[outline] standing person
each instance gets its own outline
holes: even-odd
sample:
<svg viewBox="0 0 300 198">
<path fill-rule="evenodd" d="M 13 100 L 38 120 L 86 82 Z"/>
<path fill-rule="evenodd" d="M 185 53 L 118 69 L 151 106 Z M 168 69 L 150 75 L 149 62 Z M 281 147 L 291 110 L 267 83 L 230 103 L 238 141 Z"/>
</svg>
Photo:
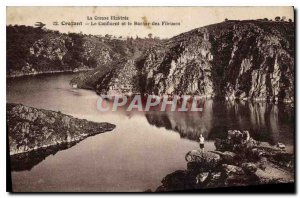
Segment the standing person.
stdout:
<svg viewBox="0 0 300 198">
<path fill-rule="evenodd" d="M 204 144 L 205 140 L 203 136 L 202 135 L 201 133 L 200 135 L 199 142 L 200 150 L 203 155 L 204 151 Z"/>
</svg>

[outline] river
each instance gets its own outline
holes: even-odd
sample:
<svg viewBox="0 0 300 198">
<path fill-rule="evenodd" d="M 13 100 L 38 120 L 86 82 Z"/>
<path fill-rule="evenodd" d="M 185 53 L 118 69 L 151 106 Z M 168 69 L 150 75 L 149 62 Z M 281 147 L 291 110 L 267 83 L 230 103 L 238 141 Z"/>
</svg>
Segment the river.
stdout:
<svg viewBox="0 0 300 198">
<path fill-rule="evenodd" d="M 199 148 L 196 140 L 202 131 L 207 141 L 205 150 L 214 150 L 213 139 L 226 134 L 227 129 L 249 130 L 251 135 L 258 140 L 267 141 L 273 144 L 280 142 L 285 143 L 288 149 L 293 149 L 294 137 L 294 110 L 287 106 L 264 103 L 234 102 L 218 102 L 210 100 L 205 101 L 204 112 L 176 112 L 151 112 L 147 113 L 118 111 L 119 112 L 100 112 L 96 107 L 98 96 L 94 91 L 79 89 L 73 89 L 68 83 L 76 74 L 53 74 L 22 77 L 7 80 L 7 102 L 18 103 L 38 108 L 57 111 L 77 117 L 99 122 L 109 122 L 117 126 L 113 131 L 87 138 L 69 149 L 60 151 L 54 155 L 50 155 L 30 170 L 20 171 L 12 171 L 13 191 L 103 191 L 123 191 L 144 191 L 148 189 L 156 190 L 164 176 L 176 170 L 186 169 L 185 154 L 190 150 Z"/>
</svg>

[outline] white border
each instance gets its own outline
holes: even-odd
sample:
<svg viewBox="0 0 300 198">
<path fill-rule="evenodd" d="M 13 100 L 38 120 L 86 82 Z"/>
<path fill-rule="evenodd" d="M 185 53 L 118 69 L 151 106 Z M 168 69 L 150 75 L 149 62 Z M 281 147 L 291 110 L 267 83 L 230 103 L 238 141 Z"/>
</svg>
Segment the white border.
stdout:
<svg viewBox="0 0 300 198">
<path fill-rule="evenodd" d="M 6 147 L 6 131 L 5 127 L 6 119 L 6 114 L 5 110 L 6 102 L 6 73 L 5 69 L 6 47 L 6 6 L 294 6 L 299 12 L 300 6 L 299 0 L 273 0 L 269 1 L 255 0 L 248 1 L 238 0 L 232 0 L 228 1 L 220 0 L 202 0 L 198 1 L 186 0 L 182 1 L 176 0 L 145 0 L 141 1 L 133 0 L 122 1 L 112 0 L 104 0 L 100 1 L 92 0 L 52 0 L 48 1 L 38 0 L 2 0 L 0 3 L 0 29 L 1 33 L 0 42 L 0 58 L 1 62 L 0 73 L 1 76 L 0 81 L 0 102 L 1 100 L 0 107 L 1 111 L 0 112 L 1 133 L 0 140 L 1 149 L 0 156 L 0 197 L 4 197 L 13 196 L 6 192 L 6 157 L 5 153 Z M 66 195 L 58 194 L 47 195 L 47 197 L 62 197 Z M 118 195 L 110 195 L 100 194 L 101 197 L 120 196 Z M 297 190 L 299 187 L 299 182 L 296 177 Z M 299 57 L 299 51 L 297 47 L 296 53 L 297 52 L 296 56 Z M 300 90 L 298 83 L 297 84 L 297 94 Z M 299 67 L 296 74 L 299 79 Z M 299 31 L 297 31 L 296 38 L 299 38 Z M 296 123 L 299 123 L 299 116 L 297 116 Z M 297 139 L 298 144 L 300 135 L 296 135 Z M 262 197 L 262 195 L 252 195 L 256 197 Z M 298 27 L 299 23 L 296 19 L 296 26 Z M 155 196 L 162 197 L 167 195 L 157 195 Z M 299 159 L 299 152 L 297 152 L 297 159 Z M 299 166 L 297 166 L 297 174 L 299 171 Z M 299 94 L 295 97 L 299 100 Z M 39 193 L 38 197 L 45 196 L 40 194 Z M 87 196 L 80 194 L 79 197 Z M 197 196 L 209 196 L 207 195 L 198 195 Z M 296 132 L 299 132 L 298 127 L 297 128 Z M 233 195 L 225 195 L 229 197 Z M 275 195 L 267 195 L 271 197 Z M 142 196 L 141 194 L 136 196 Z M 73 195 L 67 195 L 70 196 L 75 196 Z M 295 80 L 298 82 L 298 79 Z"/>
</svg>

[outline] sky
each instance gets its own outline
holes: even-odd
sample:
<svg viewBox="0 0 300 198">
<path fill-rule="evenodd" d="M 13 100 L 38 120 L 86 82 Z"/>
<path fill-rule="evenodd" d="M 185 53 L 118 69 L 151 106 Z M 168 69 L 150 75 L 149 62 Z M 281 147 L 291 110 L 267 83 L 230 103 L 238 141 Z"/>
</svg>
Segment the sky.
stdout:
<svg viewBox="0 0 300 198">
<path fill-rule="evenodd" d="M 277 16 L 286 16 L 287 19 L 291 18 L 294 22 L 294 12 L 293 7 L 7 7 L 7 25 L 19 25 L 34 26 L 35 22 L 41 22 L 45 23 L 47 29 L 57 30 L 61 32 L 81 32 L 86 34 L 101 35 L 109 34 L 117 36 L 133 36 L 146 37 L 150 33 L 161 38 L 168 38 L 193 29 L 207 25 L 222 22 L 226 18 L 234 20 L 259 19 L 264 18 L 274 19 Z M 120 24 L 116 26 L 91 25 L 91 23 L 105 22 L 108 20 L 95 20 L 95 16 L 99 18 L 101 17 L 120 16 L 128 17 L 128 20 L 119 20 Z M 134 23 L 134 21 L 139 22 L 158 22 L 160 25 L 140 26 L 128 25 L 128 21 Z M 82 26 L 70 26 L 60 24 L 63 22 L 73 22 L 82 22 Z M 176 23 L 181 25 L 171 26 L 162 25 L 163 21 Z M 93 20 L 87 20 L 87 16 L 93 18 Z M 120 22 L 127 22 L 123 27 Z M 53 22 L 58 22 L 59 25 L 54 25 Z M 117 22 L 119 21 L 110 21 L 111 22 Z"/>
</svg>

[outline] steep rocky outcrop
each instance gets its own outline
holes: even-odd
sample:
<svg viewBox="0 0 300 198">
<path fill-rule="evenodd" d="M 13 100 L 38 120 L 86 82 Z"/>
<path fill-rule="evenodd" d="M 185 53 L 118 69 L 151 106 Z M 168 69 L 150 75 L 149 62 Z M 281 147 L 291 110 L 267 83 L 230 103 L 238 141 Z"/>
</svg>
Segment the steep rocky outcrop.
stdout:
<svg viewBox="0 0 300 198">
<path fill-rule="evenodd" d="M 140 63 L 141 72 L 144 77 L 145 92 L 165 93 L 190 94 L 236 99 L 253 99 L 260 100 L 283 101 L 289 102 L 294 101 L 294 23 L 282 22 L 240 21 L 225 22 L 196 29 L 172 38 L 160 47 L 152 48 Z"/>
<path fill-rule="evenodd" d="M 130 80 L 123 82 L 122 86 L 138 88 L 139 93 L 172 94 L 194 94 L 207 97 L 248 100 L 248 99 L 279 102 L 277 101 L 290 102 L 294 102 L 294 30 L 294 22 L 283 22 L 252 20 L 245 21 L 227 21 L 195 29 L 159 43 L 154 46 L 149 48 L 146 52 L 134 58 L 133 64 L 136 68 L 130 75 L 126 75 L 128 79 L 135 79 L 135 81 Z M 119 76 L 113 72 L 119 73 L 120 69 L 112 71 L 111 70 L 98 76 L 99 81 L 93 86 L 98 93 L 108 92 L 114 88 L 111 84 L 116 84 L 118 78 L 110 76 Z M 116 87 L 117 93 L 128 92 L 126 88 L 123 90 Z M 132 64 L 127 64 L 128 67 L 132 67 Z M 134 89 L 129 91 L 136 92 Z"/>
<path fill-rule="evenodd" d="M 148 49 L 159 43 L 163 42 L 163 40 L 155 39 L 144 39 L 138 38 L 134 39 L 130 38 L 127 42 L 126 46 L 130 48 L 130 53 L 126 55 L 121 55 L 120 58 L 113 58 L 110 62 L 102 64 L 91 71 L 84 73 L 80 74 L 76 77 L 71 80 L 71 84 L 79 88 L 93 89 L 99 94 L 104 94 L 108 93 L 115 94 L 125 94 L 140 93 L 140 77 L 136 62 L 146 51 Z"/>
<path fill-rule="evenodd" d="M 9 152 L 12 158 L 19 158 L 22 154 L 39 151 L 50 148 L 52 149 L 60 146 L 65 147 L 65 145 L 72 145 L 90 136 L 113 130 L 115 125 L 108 123 L 97 123 L 81 119 L 74 118 L 74 117 L 57 112 L 30 107 L 19 104 L 7 104 L 7 125 L 9 144 Z"/>
<path fill-rule="evenodd" d="M 266 143 L 256 141 L 250 137 L 249 132 L 236 130 L 230 130 L 226 139 L 218 139 L 215 143 L 216 151 L 210 151 L 203 153 L 198 150 L 193 150 L 188 152 L 185 157 L 187 164 L 187 170 L 178 170 L 170 174 L 163 178 L 162 183 L 163 184 L 156 189 L 157 192 L 174 191 L 197 190 L 220 187 L 245 186 L 263 184 L 286 183 L 294 183 L 294 154 L 287 152 L 282 148 L 271 146 Z"/>
</svg>

